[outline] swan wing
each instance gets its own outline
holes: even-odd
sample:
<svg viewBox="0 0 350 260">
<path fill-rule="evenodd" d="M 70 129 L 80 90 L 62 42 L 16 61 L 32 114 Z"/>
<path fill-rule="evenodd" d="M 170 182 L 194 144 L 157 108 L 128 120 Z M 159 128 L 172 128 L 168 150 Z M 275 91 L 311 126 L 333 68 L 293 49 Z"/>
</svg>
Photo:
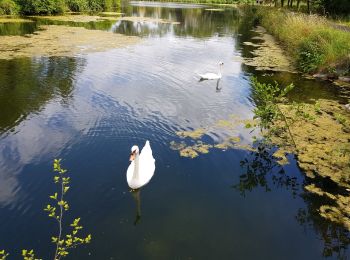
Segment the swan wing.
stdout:
<svg viewBox="0 0 350 260">
<path fill-rule="evenodd" d="M 155 160 L 153 156 L 149 141 L 147 140 L 140 154 L 140 175 L 141 181 L 144 185 L 148 183 L 154 174 L 155 168 Z"/>
<path fill-rule="evenodd" d="M 197 74 L 203 79 L 217 79 L 221 78 L 221 75 L 214 73 L 206 73 L 204 74 Z"/>
<path fill-rule="evenodd" d="M 127 170 L 127 174 L 126 174 L 128 185 L 131 186 L 134 169 L 134 163 L 136 162 L 132 161 L 129 166 Z"/>
</svg>

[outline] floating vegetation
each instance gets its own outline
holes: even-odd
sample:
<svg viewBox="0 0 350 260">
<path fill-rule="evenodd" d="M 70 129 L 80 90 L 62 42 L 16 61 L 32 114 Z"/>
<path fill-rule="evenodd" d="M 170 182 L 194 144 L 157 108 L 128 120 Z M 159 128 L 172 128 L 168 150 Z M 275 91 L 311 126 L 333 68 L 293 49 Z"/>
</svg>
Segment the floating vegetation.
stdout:
<svg viewBox="0 0 350 260">
<path fill-rule="evenodd" d="M 155 18 L 149 17 L 145 17 L 132 16 L 128 17 L 122 17 L 117 20 L 123 21 L 138 22 L 154 23 L 171 24 L 180 24 L 180 22 L 176 22 L 164 19 Z"/>
<path fill-rule="evenodd" d="M 241 127 L 249 124 L 252 126 L 256 126 L 257 123 L 256 120 L 244 120 L 240 119 L 235 115 L 230 115 L 228 120 L 219 120 L 210 126 L 189 131 L 180 131 L 175 133 L 181 138 L 189 138 L 196 141 L 195 143 L 187 144 L 185 141 L 177 142 L 174 141 L 170 142 L 170 148 L 173 150 L 179 151 L 181 157 L 185 157 L 194 158 L 202 154 L 210 153 L 209 150 L 213 148 L 218 149 L 224 150 L 233 149 L 240 149 L 252 151 L 257 151 L 250 145 L 239 143 L 243 140 L 238 136 L 234 136 L 233 132 L 237 127 Z M 209 144 L 199 140 L 206 134 L 210 132 L 217 132 L 221 130 L 229 130 L 230 136 L 221 143 L 213 144 Z"/>
<path fill-rule="evenodd" d="M 218 8 L 209 8 L 204 10 L 209 11 L 221 12 L 226 11 L 224 9 Z"/>
<path fill-rule="evenodd" d="M 266 30 L 262 27 L 258 26 L 254 31 L 260 34 L 260 36 L 253 37 L 252 40 L 257 40 L 262 42 L 258 43 L 245 42 L 242 44 L 257 47 L 257 48 L 251 52 L 255 56 L 251 58 L 244 58 L 243 63 L 249 66 L 253 66 L 258 70 L 285 71 L 291 72 L 295 72 L 295 70 L 291 63 L 289 59 L 284 53 L 272 36 L 266 33 Z"/>
<path fill-rule="evenodd" d="M 350 196 L 346 196 L 338 194 L 335 195 L 324 191 L 320 188 L 318 188 L 315 184 L 311 184 L 306 186 L 305 185 L 305 189 L 310 192 L 316 194 L 320 196 L 326 197 L 331 200 L 332 203 L 328 205 L 322 205 L 319 210 L 321 216 L 334 222 L 339 223 L 343 225 L 350 230 Z"/>
<path fill-rule="evenodd" d="M 90 30 L 80 27 L 59 26 L 55 25 L 50 25 L 46 26 L 41 26 L 41 30 L 34 33 L 23 36 L 2 36 L 0 43 L 0 59 L 10 59 L 20 57 L 45 56 L 72 56 L 80 54 L 103 51 L 114 48 L 124 47 L 139 42 L 140 38 L 133 36 L 127 36 L 110 32 L 95 30 Z"/>
<path fill-rule="evenodd" d="M 206 132 L 206 129 L 201 128 L 197 128 L 199 129 L 196 129 L 192 131 L 179 131 L 175 133 L 180 137 L 184 138 L 188 137 L 194 139 L 198 139 L 202 137 Z"/>
<path fill-rule="evenodd" d="M 19 23 L 34 22 L 31 20 L 13 16 L 1 16 L 0 19 L 0 24 L 3 23 Z"/>
<path fill-rule="evenodd" d="M 196 157 L 200 155 L 198 154 L 205 154 L 209 153 L 209 149 L 213 147 L 212 145 L 206 144 L 200 141 L 199 141 L 192 145 L 188 146 L 184 145 L 183 147 L 183 143 L 179 143 L 173 142 L 171 143 L 171 147 L 173 150 L 177 150 L 180 152 L 180 156 L 185 157 L 195 158 Z"/>
<path fill-rule="evenodd" d="M 238 143 L 242 140 L 238 137 L 231 137 L 229 138 L 223 142 L 215 145 L 214 147 L 218 149 L 226 150 L 232 148 L 230 149 L 237 147 L 237 143 Z"/>
<path fill-rule="evenodd" d="M 100 16 L 80 15 L 65 15 L 63 16 L 30 16 L 33 18 L 38 19 L 42 19 L 55 21 L 70 22 L 81 22 L 85 23 L 92 22 L 96 22 L 105 20 L 109 20 L 112 18 L 112 20 L 116 20 L 119 18 L 115 17 L 110 17 L 104 16 L 105 17 Z"/>
<path fill-rule="evenodd" d="M 101 12 L 100 15 L 105 16 L 119 16 L 125 14 L 121 12 Z"/>
<path fill-rule="evenodd" d="M 272 156 L 278 159 L 277 162 L 278 164 L 283 165 L 289 164 L 288 157 L 287 159 L 286 155 L 285 151 L 284 151 L 280 149 L 278 149 Z"/>
<path fill-rule="evenodd" d="M 281 110 L 291 124 L 289 126 L 296 144 L 296 149 L 292 146 L 286 137 L 285 133 L 274 131 L 270 131 L 267 133 L 272 144 L 279 146 L 280 148 L 273 156 L 283 159 L 279 162 L 284 162 L 284 155 L 287 153 L 296 153 L 299 167 L 303 170 L 308 177 L 312 179 L 316 177 L 333 182 L 343 192 L 339 193 L 335 190 L 328 192 L 314 184 L 306 186 L 305 189 L 310 192 L 327 198 L 331 200 L 330 204 L 322 205 L 319 209 L 320 215 L 323 217 L 346 226 L 350 231 L 350 196 L 344 196 L 344 190 L 350 188 L 350 124 L 350 116 L 337 101 L 319 99 L 316 104 L 300 104 L 297 106 L 294 104 L 280 104 Z M 282 125 L 283 121 L 276 121 L 274 130 Z"/>
</svg>

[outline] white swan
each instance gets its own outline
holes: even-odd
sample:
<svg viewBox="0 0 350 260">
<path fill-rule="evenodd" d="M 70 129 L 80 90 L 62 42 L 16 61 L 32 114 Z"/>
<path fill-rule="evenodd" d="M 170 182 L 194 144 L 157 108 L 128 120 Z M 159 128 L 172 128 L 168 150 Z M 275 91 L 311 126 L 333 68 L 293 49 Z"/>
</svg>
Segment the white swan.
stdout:
<svg viewBox="0 0 350 260">
<path fill-rule="evenodd" d="M 151 179 L 154 174 L 155 168 L 155 160 L 153 157 L 152 152 L 149 141 L 147 140 L 140 154 L 139 151 L 139 147 L 135 145 L 131 148 L 131 153 L 130 160 L 131 162 L 127 170 L 127 180 L 128 184 L 131 189 L 138 189 L 147 184 Z"/>
<path fill-rule="evenodd" d="M 221 79 L 222 76 L 221 71 L 221 66 L 225 63 L 221 62 L 219 64 L 219 71 L 216 75 L 216 73 L 212 73 L 198 74 L 199 75 L 201 79 L 199 80 L 208 80 Z"/>
</svg>

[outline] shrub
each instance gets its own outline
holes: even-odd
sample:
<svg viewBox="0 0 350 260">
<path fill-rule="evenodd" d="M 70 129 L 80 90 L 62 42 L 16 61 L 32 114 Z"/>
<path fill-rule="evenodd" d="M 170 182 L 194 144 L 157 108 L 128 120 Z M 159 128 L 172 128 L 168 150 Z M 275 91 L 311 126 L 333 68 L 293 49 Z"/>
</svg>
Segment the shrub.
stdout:
<svg viewBox="0 0 350 260">
<path fill-rule="evenodd" d="M 17 14 L 19 9 L 16 3 L 12 0 L 0 0 L 0 15 L 12 15 Z"/>
<path fill-rule="evenodd" d="M 21 12 L 25 14 L 58 14 L 63 13 L 65 9 L 65 5 L 64 0 L 20 0 L 19 3 L 21 7 Z"/>
<path fill-rule="evenodd" d="M 88 10 L 88 4 L 87 0 L 67 0 L 66 3 L 69 9 L 70 10 L 74 12 L 83 12 Z"/>
</svg>

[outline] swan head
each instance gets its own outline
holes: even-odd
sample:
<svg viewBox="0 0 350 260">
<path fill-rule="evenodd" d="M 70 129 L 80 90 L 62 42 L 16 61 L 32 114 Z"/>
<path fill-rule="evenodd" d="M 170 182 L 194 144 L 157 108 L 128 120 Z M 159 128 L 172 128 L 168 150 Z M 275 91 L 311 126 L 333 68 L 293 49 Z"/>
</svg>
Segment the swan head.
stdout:
<svg viewBox="0 0 350 260">
<path fill-rule="evenodd" d="M 139 147 L 136 145 L 134 145 L 133 147 L 132 145 L 130 157 L 130 161 L 133 161 L 138 153 L 139 153 Z"/>
<path fill-rule="evenodd" d="M 224 65 L 224 64 L 221 60 L 219 63 L 220 66 Z"/>
</svg>

